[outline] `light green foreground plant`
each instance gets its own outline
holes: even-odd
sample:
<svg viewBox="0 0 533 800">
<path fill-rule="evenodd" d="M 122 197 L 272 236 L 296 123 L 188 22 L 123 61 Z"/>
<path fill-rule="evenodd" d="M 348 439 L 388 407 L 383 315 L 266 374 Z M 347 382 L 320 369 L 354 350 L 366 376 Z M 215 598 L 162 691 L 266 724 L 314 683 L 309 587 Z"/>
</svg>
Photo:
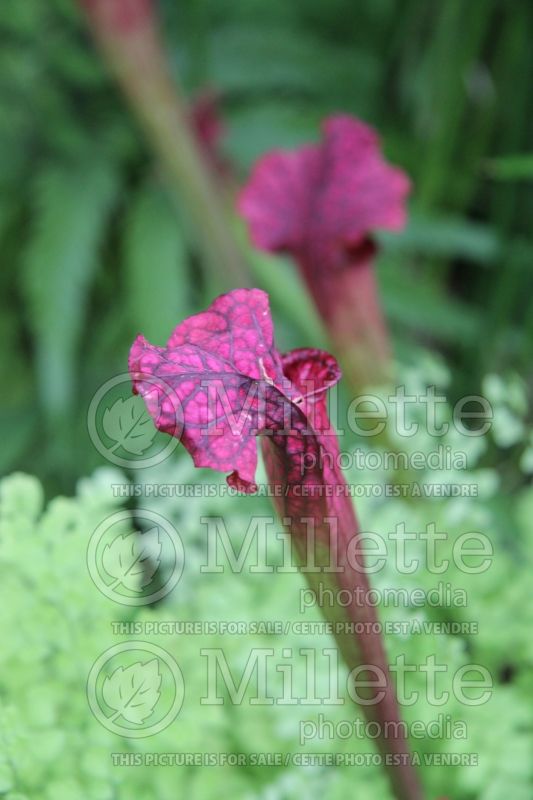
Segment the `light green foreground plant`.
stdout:
<svg viewBox="0 0 533 800">
<path fill-rule="evenodd" d="M 368 740 L 343 733 L 343 722 L 354 717 L 350 706 L 248 705 L 253 693 L 249 688 L 241 704 L 205 705 L 199 701 L 206 691 L 200 648 L 222 647 L 233 675 L 239 676 L 252 648 L 329 648 L 332 642 L 326 635 L 164 636 L 145 635 L 141 638 L 163 647 L 178 661 L 185 680 L 185 703 L 174 724 L 154 737 L 128 741 L 106 731 L 92 715 L 87 705 L 86 684 L 90 667 L 105 649 L 129 637 L 113 635 L 111 622 L 124 620 L 149 621 L 190 620 L 229 621 L 285 620 L 301 584 L 298 575 L 281 573 L 201 574 L 199 565 L 205 561 L 206 531 L 200 516 L 223 516 L 230 530 L 243 530 L 242 498 L 143 499 L 141 505 L 164 515 L 178 527 L 187 550 L 183 580 L 165 603 L 155 608 L 133 611 L 106 599 L 91 582 L 84 558 L 89 538 L 99 523 L 121 506 L 109 487 L 125 480 L 114 470 L 100 470 L 90 479 L 80 481 L 76 498 L 58 497 L 45 506 L 39 481 L 17 473 L 0 483 L 0 562 L 3 586 L 0 619 L 0 794 L 8 800 L 126 800 L 132 797 L 172 800 L 180 793 L 200 800 L 214 797 L 222 785 L 226 794 L 242 799 L 299 797 L 339 799 L 356 794 L 370 800 L 389 799 L 385 778 L 379 766 L 345 767 L 113 767 L 110 753 L 257 752 L 365 754 L 371 750 Z M 530 581 L 532 490 L 526 490 L 518 503 L 516 553 L 506 552 L 500 544 L 497 518 L 490 510 L 490 495 L 482 499 L 420 500 L 416 506 L 397 498 L 359 500 L 363 514 L 374 519 L 374 529 L 389 530 L 402 518 L 408 530 L 422 530 L 430 520 L 449 532 L 448 549 L 465 530 L 484 530 L 495 543 L 496 554 L 491 569 L 479 577 L 451 570 L 445 580 L 469 593 L 467 608 L 380 608 L 382 621 L 478 621 L 479 633 L 470 637 L 418 633 L 407 637 L 392 633 L 386 637 L 391 660 L 403 652 L 409 663 L 422 664 L 430 654 L 454 671 L 467 662 L 483 664 L 495 678 L 494 692 L 488 704 L 467 708 L 452 698 L 436 709 L 423 699 L 423 675 L 409 678 L 408 689 L 422 692 L 418 701 L 404 711 L 407 723 L 428 722 L 442 716 L 466 722 L 467 738 L 412 739 L 414 750 L 420 754 L 422 776 L 430 797 L 445 796 L 460 800 L 529 800 L 532 775 L 528 757 L 531 747 L 532 665 Z M 142 478 L 153 484 L 191 484 L 193 468 L 181 461 L 162 465 Z M 383 576 L 383 586 L 431 589 L 437 577 L 421 569 L 416 576 L 400 575 L 391 568 Z M 302 747 L 298 738 L 302 720 L 317 721 L 320 712 L 334 725 L 333 737 L 313 738 Z M 479 753 L 479 766 L 424 766 L 423 759 L 449 753 Z M 318 611 L 312 608 L 303 615 L 293 614 L 289 621 L 318 622 Z M 305 673 L 294 669 L 295 692 L 305 695 Z M 266 500 L 256 499 L 255 511 L 269 513 Z M 470 479 L 480 481 L 481 473 L 469 473 Z"/>
</svg>

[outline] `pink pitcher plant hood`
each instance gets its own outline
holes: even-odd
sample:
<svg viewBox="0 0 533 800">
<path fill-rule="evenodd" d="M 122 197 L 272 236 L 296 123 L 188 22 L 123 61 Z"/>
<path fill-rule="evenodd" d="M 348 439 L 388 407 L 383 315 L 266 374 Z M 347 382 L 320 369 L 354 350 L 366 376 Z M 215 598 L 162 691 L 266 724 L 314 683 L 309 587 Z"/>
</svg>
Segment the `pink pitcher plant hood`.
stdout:
<svg viewBox="0 0 533 800">
<path fill-rule="evenodd" d="M 371 368 L 373 358 L 382 363 L 388 359 L 389 344 L 377 296 L 372 267 L 376 247 L 373 236 L 376 230 L 400 231 L 406 223 L 406 200 L 411 184 L 402 171 L 388 164 L 381 154 L 379 137 L 367 124 L 347 115 L 339 115 L 325 119 L 322 142 L 290 151 L 273 151 L 260 158 L 238 200 L 238 209 L 248 223 L 253 244 L 261 250 L 291 255 L 298 264 L 319 311 L 327 326 L 332 340 L 343 356 L 358 347 L 369 350 L 366 367 Z"/>
<path fill-rule="evenodd" d="M 238 289 L 217 298 L 207 310 L 185 320 L 172 333 L 166 347 L 156 347 L 138 335 L 130 351 L 129 367 L 135 392 L 142 395 L 157 428 L 180 438 L 198 467 L 208 467 L 229 473 L 228 484 L 248 494 L 256 491 L 257 436 L 262 435 L 271 439 L 287 457 L 286 474 L 289 483 L 303 479 L 308 483 L 323 477 L 310 471 L 306 475 L 305 464 L 317 462 L 316 452 L 334 438 L 326 413 L 326 392 L 341 376 L 335 358 L 321 351 L 309 349 L 296 350 L 283 356 L 274 348 L 272 323 L 267 295 L 258 289 Z M 328 480 L 333 481 L 336 477 L 328 474 Z"/>
<path fill-rule="evenodd" d="M 198 467 L 208 467 L 227 473 L 227 482 L 243 493 L 256 492 L 257 436 L 261 438 L 267 474 L 276 506 L 290 537 L 299 564 L 305 564 L 311 545 L 318 570 L 305 571 L 310 587 L 317 593 L 320 581 L 329 581 L 334 592 L 347 589 L 355 597 L 348 607 L 321 608 L 330 622 L 367 623 L 366 630 L 378 630 L 375 608 L 355 600 L 357 586 L 368 596 L 369 583 L 363 566 L 357 570 L 348 556 L 351 546 L 359 544 L 359 528 L 351 498 L 339 466 L 337 437 L 328 418 L 327 393 L 342 375 L 333 356 L 315 349 L 297 349 L 283 355 L 276 350 L 267 294 L 257 289 L 237 289 L 216 299 L 207 310 L 188 318 L 174 329 L 165 347 L 154 346 L 139 335 L 130 350 L 129 366 L 134 392 L 142 396 L 157 428 L 180 439 Z M 363 710 L 368 719 L 398 724 L 400 718 L 380 633 L 353 635 L 346 627 L 335 636 L 349 670 L 359 670 L 369 681 Z M 409 749 L 403 734 L 378 740 L 382 754 L 403 754 L 403 765 L 389 770 L 396 796 L 402 800 L 421 800 L 417 778 L 405 756 Z M 371 681 L 377 668 L 384 677 L 379 701 Z M 333 559 L 339 569 L 326 569 Z"/>
</svg>

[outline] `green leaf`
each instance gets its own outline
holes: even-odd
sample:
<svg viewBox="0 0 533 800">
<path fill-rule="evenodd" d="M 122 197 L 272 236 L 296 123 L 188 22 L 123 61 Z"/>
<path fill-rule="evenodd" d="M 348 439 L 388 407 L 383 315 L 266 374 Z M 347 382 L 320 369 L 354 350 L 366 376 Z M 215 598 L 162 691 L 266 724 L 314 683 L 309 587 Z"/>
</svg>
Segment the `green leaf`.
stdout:
<svg viewBox="0 0 533 800">
<path fill-rule="evenodd" d="M 445 293 L 428 281 L 421 280 L 414 274 L 410 274 L 409 265 L 382 256 L 378 264 L 382 299 L 387 318 L 403 332 L 409 330 L 425 336 L 431 336 L 443 342 L 465 343 L 474 341 L 480 330 L 480 317 L 474 308 Z"/>
<path fill-rule="evenodd" d="M 280 100 L 284 100 L 283 93 L 289 92 L 315 98 L 321 96 L 328 102 L 330 108 L 345 108 L 353 99 L 353 88 L 343 80 L 347 74 L 357 75 L 357 88 L 360 105 L 364 105 L 379 90 L 380 62 L 377 53 L 344 45 L 337 40 L 332 42 L 322 35 L 313 35 L 302 26 L 297 29 L 287 29 L 286 23 L 277 24 L 271 19 L 260 25 L 255 20 L 253 24 L 222 25 L 211 36 L 210 44 L 211 54 L 209 76 L 213 83 L 225 92 L 250 92 L 256 103 L 259 96 L 281 89 Z M 293 96 L 288 106 L 294 106 Z"/>
<path fill-rule="evenodd" d="M 189 278 L 187 274 L 187 254 L 177 215 L 167 195 L 156 187 L 147 185 L 136 196 L 128 212 L 125 234 L 125 256 L 124 267 L 126 271 L 126 297 L 133 334 L 141 332 L 151 341 L 164 343 L 177 323 L 190 313 L 189 298 Z"/>
<path fill-rule="evenodd" d="M 533 180 L 533 154 L 522 154 L 492 159 L 487 164 L 487 171 L 492 178 L 499 180 Z"/>
<path fill-rule="evenodd" d="M 76 369 L 92 279 L 98 264 L 97 255 L 111 208 L 117 196 L 117 182 L 115 173 L 106 163 L 92 160 L 74 165 L 49 166 L 38 176 L 34 190 L 34 212 L 29 241 L 24 257 L 23 286 L 27 302 L 27 312 L 35 340 L 39 391 L 45 410 L 50 418 L 58 419 L 72 408 L 75 393 Z"/>
<path fill-rule="evenodd" d="M 415 213 L 410 216 L 409 222 L 405 230 L 399 233 L 379 232 L 378 240 L 391 252 L 419 253 L 423 255 L 450 258 L 459 257 L 484 264 L 494 263 L 501 254 L 501 243 L 496 233 L 487 225 L 477 223 L 454 216 L 444 216 L 436 217 Z"/>
<path fill-rule="evenodd" d="M 0 452 L 0 471 L 5 473 L 11 465 L 19 463 L 22 456 L 34 440 L 38 438 L 38 420 L 32 412 L 31 406 L 27 406 L 16 409 L 5 409 L 0 412 L 0 438 L 2 445 Z"/>
</svg>

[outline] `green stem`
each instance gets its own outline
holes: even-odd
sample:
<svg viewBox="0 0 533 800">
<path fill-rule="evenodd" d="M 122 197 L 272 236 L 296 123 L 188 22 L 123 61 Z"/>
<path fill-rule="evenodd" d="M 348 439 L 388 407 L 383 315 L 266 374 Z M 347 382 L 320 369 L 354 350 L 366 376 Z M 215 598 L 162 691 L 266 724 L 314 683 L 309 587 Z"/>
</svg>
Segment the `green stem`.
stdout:
<svg viewBox="0 0 533 800">
<path fill-rule="evenodd" d="M 169 177 L 191 216 L 216 291 L 251 284 L 248 270 L 241 251 L 234 239 L 226 216 L 219 186 L 207 166 L 190 125 L 188 108 L 180 88 L 171 77 L 151 3 L 146 0 L 130 0 L 127 11 L 121 0 L 82 0 L 95 37 L 116 79 L 140 122 L 151 145 L 166 169 Z"/>
</svg>

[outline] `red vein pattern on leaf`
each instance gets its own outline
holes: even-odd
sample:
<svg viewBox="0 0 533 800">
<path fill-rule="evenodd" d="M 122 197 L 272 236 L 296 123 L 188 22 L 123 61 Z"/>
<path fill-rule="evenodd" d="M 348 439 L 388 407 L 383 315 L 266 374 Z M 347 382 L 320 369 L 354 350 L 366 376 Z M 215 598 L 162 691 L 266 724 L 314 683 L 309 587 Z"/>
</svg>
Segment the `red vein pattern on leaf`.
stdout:
<svg viewBox="0 0 533 800">
<path fill-rule="evenodd" d="M 198 467 L 207 467 L 230 473 L 227 483 L 243 492 L 254 492 L 257 461 L 256 435 L 270 437 L 275 447 L 287 457 L 288 482 L 299 479 L 309 482 L 323 482 L 323 478 L 316 469 L 305 471 L 305 463 L 318 463 L 319 440 L 332 434 L 325 410 L 325 392 L 341 375 L 334 358 L 317 350 L 303 350 L 281 357 L 274 347 L 273 330 L 267 295 L 258 289 L 237 289 L 216 299 L 207 310 L 188 318 L 175 329 L 165 347 L 156 347 L 138 335 L 130 351 L 129 366 L 134 392 L 142 396 L 157 428 L 180 438 Z"/>
</svg>

